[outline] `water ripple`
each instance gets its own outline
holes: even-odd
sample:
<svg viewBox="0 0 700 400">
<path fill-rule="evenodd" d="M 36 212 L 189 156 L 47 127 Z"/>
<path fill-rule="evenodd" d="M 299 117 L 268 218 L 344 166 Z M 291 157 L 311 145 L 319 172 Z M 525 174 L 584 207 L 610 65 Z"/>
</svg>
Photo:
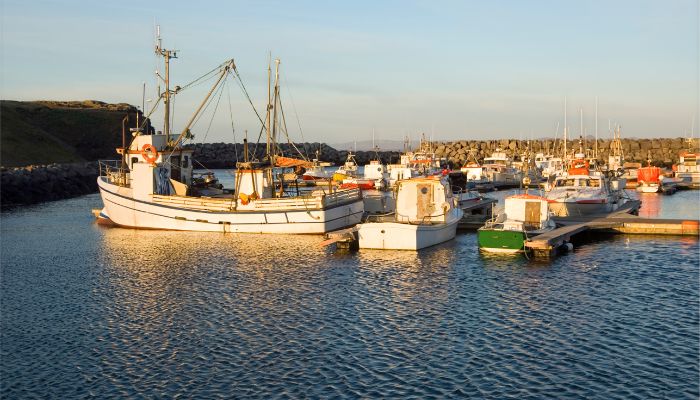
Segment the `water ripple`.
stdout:
<svg viewBox="0 0 700 400">
<path fill-rule="evenodd" d="M 698 240 L 619 236 L 587 244 L 551 263 L 534 262 L 521 257 L 492 257 L 477 253 L 475 234 L 460 234 L 457 239 L 419 253 L 375 251 L 340 253 L 319 247 L 319 236 L 232 235 L 105 229 L 92 225 L 86 211 L 100 201 L 92 196 L 2 214 L 0 346 L 0 395 L 5 398 L 46 397 L 338 398 L 601 398 L 698 398 L 699 318 Z"/>
</svg>

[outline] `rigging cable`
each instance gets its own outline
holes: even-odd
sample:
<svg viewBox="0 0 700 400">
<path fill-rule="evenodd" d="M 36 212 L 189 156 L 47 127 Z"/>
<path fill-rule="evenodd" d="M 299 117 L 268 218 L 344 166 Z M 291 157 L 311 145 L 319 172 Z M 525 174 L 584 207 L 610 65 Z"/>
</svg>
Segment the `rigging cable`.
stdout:
<svg viewBox="0 0 700 400">
<path fill-rule="evenodd" d="M 309 160 L 308 153 L 302 153 L 299 149 L 294 142 L 292 142 L 289 136 L 286 124 L 286 119 L 284 111 L 281 102 L 280 103 L 280 109 L 282 117 L 282 122 L 283 132 L 284 132 L 287 139 L 288 144 L 290 144 L 304 160 Z"/>
<path fill-rule="evenodd" d="M 179 91 L 182 91 L 188 88 L 199 85 L 212 78 L 216 76 L 215 73 L 220 71 L 222 68 L 228 64 L 230 60 L 229 60 L 217 66 L 213 69 L 191 82 L 180 88 Z"/>
<path fill-rule="evenodd" d="M 283 75 L 283 77 L 285 84 L 288 89 L 288 90 L 290 96 L 290 100 L 292 104 L 293 110 L 295 114 L 296 120 L 300 131 L 302 144 L 304 142 L 305 142 L 303 131 L 301 126 L 299 117 L 295 104 L 291 91 L 291 87 L 288 83 L 286 76 Z M 305 153 L 306 158 L 308 159 L 308 153 Z"/>
<path fill-rule="evenodd" d="M 223 84 L 218 87 L 214 90 L 213 96 L 209 97 L 204 107 L 198 115 L 195 120 L 191 125 L 190 128 L 194 127 L 202 117 L 211 104 L 215 96 L 216 98 L 216 92 L 221 93 L 221 90 L 224 85 Z M 168 157 L 166 161 L 168 162 L 174 153 L 176 149 L 173 148 Z M 190 138 L 185 137 L 182 142 Z M 227 70 L 226 77 L 227 77 L 229 72 Z M 214 114 L 211 115 L 213 121 Z M 217 111 L 214 109 L 214 113 Z M 217 106 L 218 108 L 218 101 Z M 211 126 L 211 121 L 210 124 Z"/>
<path fill-rule="evenodd" d="M 209 124 L 205 133 L 204 140 L 203 138 L 202 142 L 205 142 L 206 138 L 207 137 L 209 132 L 218 108 L 222 95 L 224 91 L 224 86 L 225 88 L 227 80 L 224 80 L 219 91 L 219 95 L 214 109 L 212 113 L 211 118 L 209 122 Z"/>
<path fill-rule="evenodd" d="M 241 78 L 236 66 L 235 67 L 235 63 L 233 66 L 233 70 L 237 78 L 237 82 L 241 88 L 246 97 L 246 98 L 253 109 L 261 124 L 261 128 L 255 145 L 253 151 L 253 155 L 257 155 L 257 149 L 263 132 L 265 128 L 265 123 L 258 112 L 254 105 L 250 96 Z M 267 110 L 268 114 L 271 110 Z"/>
</svg>

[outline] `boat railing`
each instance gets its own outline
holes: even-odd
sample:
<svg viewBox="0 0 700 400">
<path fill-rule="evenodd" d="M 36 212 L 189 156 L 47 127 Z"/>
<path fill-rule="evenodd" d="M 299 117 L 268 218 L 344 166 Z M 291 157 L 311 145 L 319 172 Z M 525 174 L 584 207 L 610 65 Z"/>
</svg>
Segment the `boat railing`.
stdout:
<svg viewBox="0 0 700 400">
<path fill-rule="evenodd" d="M 378 214 L 368 214 L 365 218 L 365 222 L 387 222 L 388 220 L 395 221 L 395 216 L 396 216 L 395 212 L 388 212 L 390 213 Z"/>
<path fill-rule="evenodd" d="M 521 224 L 527 231 L 534 230 L 538 230 L 543 229 L 547 224 L 540 221 L 528 221 L 516 219 L 507 219 L 504 221 L 499 220 L 496 218 L 492 218 L 484 224 L 484 228 L 489 229 L 498 228 L 506 225 L 506 223 L 511 224 Z"/>
<path fill-rule="evenodd" d="M 396 213 L 397 218 L 397 222 L 402 223 L 407 223 L 413 225 L 431 225 L 435 223 L 441 223 L 445 221 L 447 214 L 445 213 L 433 215 L 426 215 L 419 219 L 415 219 L 410 216 Z"/>
<path fill-rule="evenodd" d="M 129 170 L 125 168 L 122 168 L 122 160 L 99 160 L 98 163 L 99 172 L 99 176 L 106 177 L 109 183 L 125 187 L 129 187 L 129 181 L 128 176 Z"/>
<path fill-rule="evenodd" d="M 345 203 L 362 198 L 362 194 L 360 188 L 350 188 L 352 189 L 347 189 L 335 191 L 331 193 L 325 194 L 323 197 L 323 206 L 332 206 L 341 204 Z"/>
<path fill-rule="evenodd" d="M 361 199 L 361 195 L 359 189 L 345 190 L 325 195 L 322 191 L 320 195 L 311 195 L 292 197 L 266 198 L 255 199 L 250 201 L 251 207 L 258 210 L 319 210 L 325 207 L 338 204 L 343 204 L 356 199 Z M 151 196 L 155 202 L 168 205 L 200 210 L 217 211 L 231 211 L 236 210 L 239 206 L 238 199 L 234 197 L 220 198 L 165 195 L 159 195 L 155 194 Z"/>
<path fill-rule="evenodd" d="M 237 203 L 235 198 L 217 198 L 199 197 L 158 195 L 154 194 L 152 197 L 153 201 L 161 204 L 192 209 L 208 211 L 231 211 L 235 209 Z"/>
</svg>

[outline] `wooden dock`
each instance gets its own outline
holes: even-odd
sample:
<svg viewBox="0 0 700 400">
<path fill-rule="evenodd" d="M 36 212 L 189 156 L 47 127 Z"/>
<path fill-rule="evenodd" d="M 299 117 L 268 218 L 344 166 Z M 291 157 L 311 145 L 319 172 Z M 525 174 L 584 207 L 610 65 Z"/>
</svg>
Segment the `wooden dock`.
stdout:
<svg viewBox="0 0 700 400">
<path fill-rule="evenodd" d="M 644 218 L 628 214 L 615 213 L 606 217 L 602 217 L 554 218 L 560 227 L 549 232 L 537 236 L 525 242 L 525 248 L 533 253 L 535 257 L 553 257 L 563 245 L 569 242 L 573 236 L 585 231 L 595 231 L 613 233 L 638 234 L 671 235 L 692 236 L 699 237 L 700 233 L 699 227 L 700 221 L 696 220 L 656 219 Z"/>
</svg>

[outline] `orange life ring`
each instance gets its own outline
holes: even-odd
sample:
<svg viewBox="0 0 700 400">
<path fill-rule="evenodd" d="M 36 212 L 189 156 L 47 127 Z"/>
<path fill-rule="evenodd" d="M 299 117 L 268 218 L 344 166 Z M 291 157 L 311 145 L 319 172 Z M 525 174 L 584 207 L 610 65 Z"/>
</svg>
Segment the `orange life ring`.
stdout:
<svg viewBox="0 0 700 400">
<path fill-rule="evenodd" d="M 146 143 L 148 144 L 144 144 L 141 150 L 141 154 L 144 159 L 149 163 L 154 165 L 158 157 L 158 152 L 156 148 L 151 144 Z"/>
</svg>

